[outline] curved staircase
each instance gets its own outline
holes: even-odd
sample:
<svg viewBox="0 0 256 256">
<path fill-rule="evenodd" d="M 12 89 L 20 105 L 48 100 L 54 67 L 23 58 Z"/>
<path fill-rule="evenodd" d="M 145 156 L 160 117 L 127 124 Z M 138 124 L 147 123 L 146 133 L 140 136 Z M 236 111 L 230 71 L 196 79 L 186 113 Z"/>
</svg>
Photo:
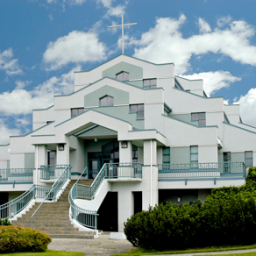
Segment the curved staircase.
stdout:
<svg viewBox="0 0 256 256">
<path fill-rule="evenodd" d="M 68 199 L 68 195 L 69 191 L 72 187 L 76 181 L 72 179 L 65 190 L 57 202 L 45 202 L 40 208 L 33 219 L 33 228 L 40 230 L 48 234 L 53 238 L 78 238 L 93 239 L 96 231 L 80 231 L 72 225 L 69 219 L 69 209 L 70 205 Z M 20 217 L 15 221 L 13 219 L 12 224 L 15 225 L 20 225 L 24 227 L 30 227 L 31 225 L 30 219 L 32 214 L 33 214 L 40 204 L 41 203 L 35 203 L 35 205 L 25 214 Z M 93 180 L 79 180 L 79 184 L 88 185 L 90 186 Z"/>
</svg>

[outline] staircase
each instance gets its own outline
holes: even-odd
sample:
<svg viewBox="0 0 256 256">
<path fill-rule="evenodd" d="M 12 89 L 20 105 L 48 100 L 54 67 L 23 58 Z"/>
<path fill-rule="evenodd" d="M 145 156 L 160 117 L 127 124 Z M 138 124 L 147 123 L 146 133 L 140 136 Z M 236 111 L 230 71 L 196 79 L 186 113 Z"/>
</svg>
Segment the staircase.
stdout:
<svg viewBox="0 0 256 256">
<path fill-rule="evenodd" d="M 49 203 L 47 202 L 43 204 L 35 215 L 33 219 L 33 228 L 40 230 L 48 234 L 52 238 L 78 238 L 93 239 L 95 234 L 94 230 L 90 231 L 80 231 L 72 225 L 69 219 L 69 209 L 70 205 L 68 199 L 68 194 L 70 190 L 76 181 L 72 180 L 66 188 L 68 191 L 64 191 L 58 201 Z M 35 205 L 24 215 L 18 218 L 18 220 L 12 222 L 13 225 L 20 225 L 23 227 L 31 227 L 31 215 L 33 214 L 40 204 L 41 203 L 35 203 Z M 87 185 L 91 185 L 94 180 L 79 180 L 79 184 Z"/>
</svg>

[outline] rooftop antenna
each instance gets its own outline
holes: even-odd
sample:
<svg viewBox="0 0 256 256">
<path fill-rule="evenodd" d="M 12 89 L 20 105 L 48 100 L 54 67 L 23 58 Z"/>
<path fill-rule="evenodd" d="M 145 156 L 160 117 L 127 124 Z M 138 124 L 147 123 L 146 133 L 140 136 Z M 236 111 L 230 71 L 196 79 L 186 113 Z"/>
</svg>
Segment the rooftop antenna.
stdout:
<svg viewBox="0 0 256 256">
<path fill-rule="evenodd" d="M 122 24 L 120 25 L 115 25 L 107 27 L 109 28 L 113 28 L 122 27 L 122 54 L 124 54 L 124 26 L 128 26 L 137 25 L 137 23 L 133 23 L 125 24 L 123 22 L 123 13 L 122 15 Z"/>
</svg>

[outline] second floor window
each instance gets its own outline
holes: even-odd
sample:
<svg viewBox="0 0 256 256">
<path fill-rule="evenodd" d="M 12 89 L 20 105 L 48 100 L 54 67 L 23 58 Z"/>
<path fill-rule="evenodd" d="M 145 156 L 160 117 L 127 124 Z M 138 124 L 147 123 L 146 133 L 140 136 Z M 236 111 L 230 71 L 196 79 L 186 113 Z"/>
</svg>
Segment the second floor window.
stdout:
<svg viewBox="0 0 256 256">
<path fill-rule="evenodd" d="M 99 105 L 102 106 L 113 106 L 114 104 L 114 98 L 110 96 L 107 95 L 101 98 L 100 99 Z"/>
<path fill-rule="evenodd" d="M 145 87 L 156 88 L 157 82 L 158 81 L 154 78 L 155 79 L 144 79 L 143 82 L 143 86 Z"/>
<path fill-rule="evenodd" d="M 251 151 L 246 151 L 245 154 L 245 163 L 246 167 L 250 167 L 253 166 L 253 152 Z"/>
<path fill-rule="evenodd" d="M 130 113 L 137 113 L 137 119 L 144 119 L 144 104 L 133 104 L 131 105 L 130 106 Z"/>
<path fill-rule="evenodd" d="M 72 118 L 79 115 L 80 114 L 84 112 L 84 108 L 72 108 L 71 111 L 71 118 Z"/>
<path fill-rule="evenodd" d="M 206 126 L 206 116 L 205 112 L 199 112 L 195 113 L 191 113 L 191 120 L 194 121 L 198 121 L 198 125 L 201 126 Z"/>
<path fill-rule="evenodd" d="M 125 81 L 129 80 L 129 73 L 127 72 L 121 71 L 123 72 L 121 72 L 117 74 L 116 75 L 116 79 L 120 81 Z"/>
<path fill-rule="evenodd" d="M 198 146 L 190 146 L 190 159 L 191 169 L 198 168 Z"/>
</svg>

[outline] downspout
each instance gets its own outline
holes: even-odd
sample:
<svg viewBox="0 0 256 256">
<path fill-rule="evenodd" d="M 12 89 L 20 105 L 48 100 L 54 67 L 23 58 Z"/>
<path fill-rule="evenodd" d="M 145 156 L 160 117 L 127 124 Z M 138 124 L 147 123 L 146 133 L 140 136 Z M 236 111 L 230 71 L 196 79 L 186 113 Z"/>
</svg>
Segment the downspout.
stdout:
<svg viewBox="0 0 256 256">
<path fill-rule="evenodd" d="M 39 147 L 40 146 L 36 145 L 36 157 L 37 161 L 36 166 L 36 178 L 35 185 L 37 185 L 38 181 L 38 169 L 39 161 L 38 156 L 39 158 L 39 151 L 38 153 L 39 149 Z"/>
</svg>

